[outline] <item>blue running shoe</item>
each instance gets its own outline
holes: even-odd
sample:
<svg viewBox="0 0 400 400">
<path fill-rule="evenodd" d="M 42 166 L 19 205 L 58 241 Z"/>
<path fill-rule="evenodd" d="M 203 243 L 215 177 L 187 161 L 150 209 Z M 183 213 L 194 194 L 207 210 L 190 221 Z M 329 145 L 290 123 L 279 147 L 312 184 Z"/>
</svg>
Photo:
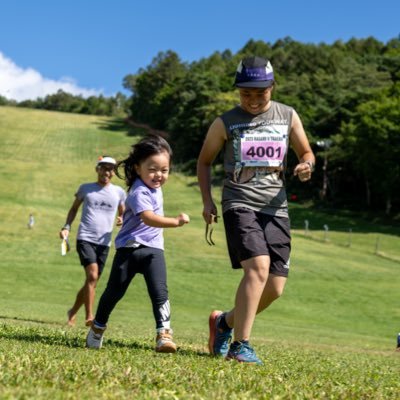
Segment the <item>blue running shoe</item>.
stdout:
<svg viewBox="0 0 400 400">
<path fill-rule="evenodd" d="M 227 355 L 229 348 L 229 344 L 232 338 L 232 333 L 233 329 L 229 329 L 225 330 L 219 327 L 219 325 L 221 318 L 224 314 L 222 311 L 216 310 L 210 314 L 209 319 L 209 350 L 210 354 L 217 356 L 225 357 Z"/>
<path fill-rule="evenodd" d="M 254 349 L 248 344 L 242 343 L 239 345 L 234 347 L 231 345 L 226 358 L 228 360 L 235 360 L 239 362 L 250 363 L 260 365 L 264 364 L 263 363 L 256 355 Z"/>
</svg>

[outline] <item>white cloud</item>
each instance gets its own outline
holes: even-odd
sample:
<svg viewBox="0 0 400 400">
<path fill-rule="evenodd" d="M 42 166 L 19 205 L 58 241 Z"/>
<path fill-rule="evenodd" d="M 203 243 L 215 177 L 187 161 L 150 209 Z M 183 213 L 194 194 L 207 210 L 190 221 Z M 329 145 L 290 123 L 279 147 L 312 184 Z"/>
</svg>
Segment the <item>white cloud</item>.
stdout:
<svg viewBox="0 0 400 400">
<path fill-rule="evenodd" d="M 60 89 L 73 95 L 82 95 L 83 97 L 98 96 L 103 93 L 99 90 L 80 88 L 72 78 L 62 78 L 58 81 L 45 78 L 38 72 L 31 68 L 24 69 L 16 65 L 11 59 L 7 58 L 0 51 L 0 95 L 9 99 L 20 101 L 31 99 L 35 100 L 39 97 L 44 97 L 47 95 L 55 93 Z"/>
</svg>

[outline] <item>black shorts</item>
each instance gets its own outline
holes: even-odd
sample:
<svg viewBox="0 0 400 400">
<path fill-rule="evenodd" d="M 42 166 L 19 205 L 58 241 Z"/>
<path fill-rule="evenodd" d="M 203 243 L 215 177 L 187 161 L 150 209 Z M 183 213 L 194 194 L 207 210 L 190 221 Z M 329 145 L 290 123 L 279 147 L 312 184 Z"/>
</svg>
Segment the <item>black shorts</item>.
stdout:
<svg viewBox="0 0 400 400">
<path fill-rule="evenodd" d="M 271 260 L 270 273 L 280 276 L 287 277 L 289 270 L 291 245 L 290 226 L 290 222 L 288 218 L 278 217 L 258 212 L 245 208 L 233 208 L 226 211 L 223 215 L 224 223 L 229 255 L 232 263 L 232 268 L 241 268 L 241 262 L 253 257 L 264 255 L 269 255 Z"/>
<path fill-rule="evenodd" d="M 98 267 L 98 274 L 101 275 L 105 265 L 109 251 L 110 247 L 109 246 L 99 245 L 89 242 L 82 240 L 77 240 L 76 248 L 79 255 L 80 261 L 82 266 L 86 268 L 90 264 L 97 263 Z"/>
</svg>

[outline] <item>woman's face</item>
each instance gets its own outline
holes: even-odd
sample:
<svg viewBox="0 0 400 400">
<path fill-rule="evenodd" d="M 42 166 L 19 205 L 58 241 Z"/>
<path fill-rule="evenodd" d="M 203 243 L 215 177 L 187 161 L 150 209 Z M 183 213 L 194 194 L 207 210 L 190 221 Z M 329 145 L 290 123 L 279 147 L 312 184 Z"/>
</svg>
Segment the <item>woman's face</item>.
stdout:
<svg viewBox="0 0 400 400">
<path fill-rule="evenodd" d="M 242 108 L 249 113 L 256 115 L 267 111 L 270 105 L 271 95 L 272 91 L 272 87 L 262 89 L 264 88 L 239 88 L 240 103 Z"/>
<path fill-rule="evenodd" d="M 167 181 L 169 176 L 170 162 L 170 155 L 166 152 L 162 152 L 157 154 L 150 156 L 144 160 L 138 165 L 135 166 L 136 172 L 143 182 L 150 188 L 155 189 L 160 187 Z"/>
<path fill-rule="evenodd" d="M 110 183 L 110 182 L 112 178 L 115 174 L 115 167 L 113 164 L 105 163 L 101 163 L 96 167 L 96 171 L 98 175 L 98 182 L 99 184 L 104 186 Z"/>
</svg>

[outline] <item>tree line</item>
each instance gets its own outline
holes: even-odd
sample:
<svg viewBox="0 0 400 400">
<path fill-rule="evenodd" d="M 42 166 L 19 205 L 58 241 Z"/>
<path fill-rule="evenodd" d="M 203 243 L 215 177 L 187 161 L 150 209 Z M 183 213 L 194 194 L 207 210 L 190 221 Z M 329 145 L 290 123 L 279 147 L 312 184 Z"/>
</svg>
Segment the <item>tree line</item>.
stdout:
<svg viewBox="0 0 400 400">
<path fill-rule="evenodd" d="M 366 39 L 352 39 L 346 42 L 337 41 L 332 44 L 303 44 L 288 38 L 271 43 L 251 40 L 235 54 L 228 50 L 214 53 L 209 57 L 190 63 L 182 62 L 174 51 L 160 52 L 147 67 L 125 77 L 123 84 L 132 94 L 129 105 L 129 117 L 136 122 L 150 125 L 154 129 L 166 132 L 175 152 L 175 159 L 193 173 L 197 156 L 210 123 L 219 115 L 238 103 L 238 93 L 233 87 L 234 74 L 240 58 L 250 55 L 258 55 L 269 58 L 274 68 L 276 80 L 273 99 L 294 107 L 300 115 L 317 158 L 317 167 L 312 184 L 301 185 L 294 179 L 288 179 L 288 191 L 294 198 L 319 200 L 336 206 L 367 208 L 391 214 L 400 211 L 400 36 L 384 43 L 371 37 Z M 288 161 L 289 173 L 296 161 L 292 151 Z"/>
<path fill-rule="evenodd" d="M 238 103 L 238 93 L 232 86 L 236 67 L 242 56 L 257 55 L 269 58 L 274 68 L 276 83 L 272 99 L 294 107 L 300 115 L 317 159 L 317 168 L 311 183 L 304 185 L 289 176 L 296 161 L 292 151 L 288 157 L 288 193 L 301 201 L 311 199 L 335 206 L 354 207 L 358 209 L 371 209 L 391 215 L 400 211 L 400 36 L 383 43 L 371 37 L 364 39 L 352 39 L 346 42 L 339 40 L 330 45 L 324 43 L 316 44 L 300 43 L 288 37 L 272 43 L 250 40 L 235 54 L 228 50 L 213 53 L 208 57 L 189 63 L 182 61 L 177 53 L 171 50 L 157 54 L 148 66 L 123 78 L 123 87 L 132 93 L 129 99 L 120 93 L 113 97 L 93 96 L 86 99 L 60 91 L 42 98 L 13 104 L 17 106 L 99 115 L 125 116 L 130 126 L 145 126 L 156 132 L 164 132 L 174 149 L 174 159 L 183 171 L 194 172 L 197 156 L 210 123 L 219 115 Z M 0 97 L 0 104 L 10 104 L 10 100 Z M 215 168 L 219 172 L 220 159 Z"/>
<path fill-rule="evenodd" d="M 92 96 L 85 98 L 80 95 L 73 95 L 60 89 L 56 93 L 48 95 L 43 98 L 38 98 L 34 100 L 24 100 L 19 102 L 12 100 L 10 100 L 0 95 L 0 105 L 6 105 L 38 109 L 75 113 L 93 115 L 116 116 L 125 115 L 127 106 L 126 106 L 128 99 L 124 94 L 118 92 L 115 96 L 107 97 L 101 95 L 97 96 Z"/>
</svg>

